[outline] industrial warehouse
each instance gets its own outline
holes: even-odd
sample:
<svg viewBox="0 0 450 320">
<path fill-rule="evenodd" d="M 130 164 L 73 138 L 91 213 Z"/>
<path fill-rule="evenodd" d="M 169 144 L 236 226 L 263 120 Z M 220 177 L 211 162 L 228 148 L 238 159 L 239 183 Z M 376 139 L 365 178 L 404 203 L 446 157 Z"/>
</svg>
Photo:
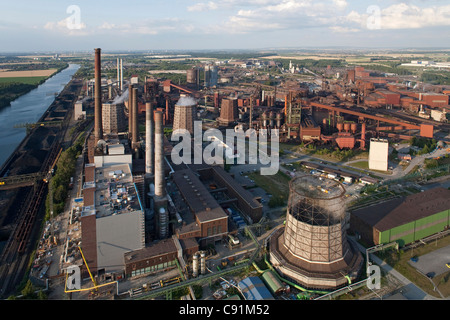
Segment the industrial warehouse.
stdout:
<svg viewBox="0 0 450 320">
<path fill-rule="evenodd" d="M 426 140 L 439 139 L 433 154 L 425 157 L 436 161 L 445 156 L 447 139 L 445 115 L 448 107 L 448 94 L 420 93 L 403 85 L 398 78 L 375 75 L 361 67 L 339 71 L 345 75 L 335 79 L 322 79 L 320 85 L 282 79 L 278 85 L 269 86 L 257 81 L 249 83 L 239 79 L 241 65 L 235 67 L 216 65 L 206 62 L 186 71 L 186 84 L 176 84 L 170 80 L 136 76 L 124 77 L 124 61 L 102 63 L 101 49 L 94 49 L 94 79 L 87 79 L 77 102 L 73 104 L 74 118 L 78 121 L 93 119 L 93 126 L 85 138 L 77 197 L 70 200 L 69 232 L 63 246 L 59 271 L 63 274 L 73 266 L 81 268 L 84 288 L 77 289 L 64 288 L 64 293 L 76 297 L 94 299 L 153 299 L 171 296 L 177 289 L 189 289 L 183 299 L 196 299 L 192 288 L 198 284 L 212 299 L 279 300 L 316 299 L 363 287 L 367 276 L 364 267 L 371 263 L 360 246 L 396 245 L 402 249 L 432 235 L 447 234 L 450 216 L 449 189 L 436 187 L 354 208 L 352 201 L 358 201 L 367 189 L 395 185 L 392 152 L 396 145 L 417 137 Z M 170 134 L 180 129 L 193 134 L 195 121 L 201 121 L 201 130 L 254 130 L 258 133 L 277 128 L 284 155 L 279 173 L 267 181 L 257 179 L 258 166 L 252 167 L 246 151 L 235 147 L 231 152 L 233 158 L 245 161 L 212 166 L 204 162 L 174 163 L 171 151 L 175 148 Z M 291 147 L 301 145 L 303 149 L 365 152 L 368 166 L 363 170 L 335 161 L 332 165 L 306 153 L 299 156 Z M 272 206 L 271 198 L 282 198 L 272 190 L 278 180 L 286 184 L 285 205 Z M 194 138 L 187 142 L 192 148 L 192 157 L 207 146 L 206 141 L 197 144 Z M 105 66 L 116 68 L 117 80 L 101 76 Z M 397 156 L 409 162 L 421 157 L 412 153 Z M 36 261 L 36 269 L 44 279 L 46 274 Z M 251 71 L 257 64 L 245 64 L 245 70 Z M 421 117 L 415 117 L 403 110 L 416 111 Z M 393 107 L 403 113 L 389 114 Z M 445 163 L 435 170 L 448 170 Z"/>
<path fill-rule="evenodd" d="M 411 243 L 448 229 L 449 225 L 450 211 L 450 190 L 442 188 L 436 188 L 420 193 L 384 202 L 358 210 L 353 211 L 351 217 L 351 226 L 354 231 L 369 244 L 374 245 L 384 244 L 396 241 L 401 246 Z"/>
</svg>

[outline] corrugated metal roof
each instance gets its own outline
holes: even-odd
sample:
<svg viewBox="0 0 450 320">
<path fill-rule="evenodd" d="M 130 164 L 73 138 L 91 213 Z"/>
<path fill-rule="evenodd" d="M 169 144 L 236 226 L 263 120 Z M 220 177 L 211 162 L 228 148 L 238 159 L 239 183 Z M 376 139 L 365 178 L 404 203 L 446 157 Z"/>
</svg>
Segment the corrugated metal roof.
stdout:
<svg viewBox="0 0 450 320">
<path fill-rule="evenodd" d="M 190 208 L 192 212 L 194 212 L 198 219 L 202 222 L 218 219 L 228 218 L 226 214 L 216 200 L 209 192 L 194 172 L 189 169 L 184 169 L 186 170 L 175 171 L 173 178 L 176 185 Z"/>
<path fill-rule="evenodd" d="M 439 187 L 416 194 L 405 197 L 398 198 L 360 209 L 354 211 L 351 213 L 366 223 L 379 231 L 385 231 L 404 224 L 444 211 L 450 209 L 450 190 Z"/>
<path fill-rule="evenodd" d="M 272 271 L 268 270 L 269 271 L 264 272 L 262 276 L 263 279 L 268 286 L 270 290 L 274 293 L 276 293 L 282 290 L 283 290 L 284 287 L 283 286 L 276 276 Z"/>
<path fill-rule="evenodd" d="M 273 296 L 265 285 L 259 277 L 247 277 L 238 283 L 238 285 L 246 299 L 247 300 L 274 300 Z"/>
</svg>

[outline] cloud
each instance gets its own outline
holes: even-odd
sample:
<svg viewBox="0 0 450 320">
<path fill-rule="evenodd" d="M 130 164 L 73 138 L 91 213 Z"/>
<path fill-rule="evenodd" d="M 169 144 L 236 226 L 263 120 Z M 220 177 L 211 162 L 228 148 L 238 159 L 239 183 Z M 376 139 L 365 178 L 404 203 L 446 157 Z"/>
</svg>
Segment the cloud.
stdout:
<svg viewBox="0 0 450 320">
<path fill-rule="evenodd" d="M 371 6 L 367 12 L 362 14 L 352 10 L 344 19 L 348 22 L 354 23 L 358 26 L 365 29 L 412 29 L 441 26 L 450 26 L 450 5 L 426 7 L 422 8 L 415 5 L 403 3 L 398 3 L 382 9 L 376 6 Z"/>
<path fill-rule="evenodd" d="M 128 34 L 155 35 L 163 33 L 172 32 L 178 32 L 182 31 L 186 33 L 194 32 L 196 28 L 190 23 L 182 19 L 176 18 L 165 18 L 161 19 L 157 19 L 151 20 L 149 19 L 132 23 L 115 24 L 107 22 L 103 22 L 98 28 L 99 32 L 108 33 L 112 32 L 116 34 L 126 35 Z"/>
<path fill-rule="evenodd" d="M 352 28 L 341 26 L 332 26 L 328 28 L 335 33 L 348 33 L 357 32 L 361 30 L 356 28 Z"/>
<path fill-rule="evenodd" d="M 191 6 L 187 7 L 187 10 L 192 12 L 195 11 L 212 11 L 222 9 L 230 9 L 232 10 L 237 8 L 253 6 L 260 6 L 279 3 L 281 0 L 219 0 L 221 1 L 216 0 L 216 1 L 201 2 L 197 2 L 197 3 Z"/>
<path fill-rule="evenodd" d="M 233 33 L 249 33 L 257 31 L 287 30 L 316 27 L 327 27 L 336 23 L 339 19 L 339 13 L 347 6 L 347 2 L 343 0 L 314 1 L 312 0 L 288 0 L 268 1 L 260 0 L 259 2 L 265 4 L 259 6 L 251 5 L 250 0 L 245 3 L 251 7 L 243 8 L 238 8 L 237 12 L 226 20 L 220 27 L 224 32 Z"/>
<path fill-rule="evenodd" d="M 66 35 L 72 35 L 76 36 L 85 35 L 87 34 L 86 29 L 86 24 L 79 21 L 75 21 L 69 17 L 64 19 L 57 22 L 48 21 L 43 27 L 44 29 L 48 31 L 62 33 Z"/>
<path fill-rule="evenodd" d="M 196 3 L 195 5 L 187 7 L 188 11 L 205 11 L 216 10 L 220 7 L 219 6 L 216 2 L 210 1 L 206 3 Z"/>
</svg>

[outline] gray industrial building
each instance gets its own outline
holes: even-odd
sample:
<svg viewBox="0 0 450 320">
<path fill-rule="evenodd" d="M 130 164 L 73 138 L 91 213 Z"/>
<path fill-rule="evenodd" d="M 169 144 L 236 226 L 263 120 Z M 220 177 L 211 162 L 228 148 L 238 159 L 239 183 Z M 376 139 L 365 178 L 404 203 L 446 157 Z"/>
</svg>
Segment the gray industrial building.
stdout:
<svg viewBox="0 0 450 320">
<path fill-rule="evenodd" d="M 80 218 L 82 232 L 81 236 L 83 251 L 90 269 L 94 272 L 102 272 L 114 274 L 123 272 L 123 256 L 125 252 L 140 249 L 145 246 L 144 209 L 132 177 L 130 165 L 125 163 L 123 164 L 107 164 L 97 168 L 95 164 L 87 164 L 85 170 L 85 181 L 83 189 L 84 206 Z"/>
</svg>

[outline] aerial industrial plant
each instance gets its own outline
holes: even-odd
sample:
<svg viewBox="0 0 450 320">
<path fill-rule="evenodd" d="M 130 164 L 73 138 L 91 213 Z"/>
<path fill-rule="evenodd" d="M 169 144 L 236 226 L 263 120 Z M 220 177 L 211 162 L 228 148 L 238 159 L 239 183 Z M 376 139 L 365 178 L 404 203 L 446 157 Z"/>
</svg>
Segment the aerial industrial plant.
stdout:
<svg viewBox="0 0 450 320">
<path fill-rule="evenodd" d="M 13 199 L 19 219 L 9 224 L 7 245 L 3 248 L 0 284 L 3 296 L 14 293 L 19 277 L 10 275 L 22 269 L 27 256 L 33 258 L 30 276 L 37 285 L 45 284 L 51 298 L 96 299 L 172 299 L 176 292 L 183 291 L 182 299 L 201 299 L 194 289 L 200 287 L 204 295 L 212 299 L 266 299 L 285 300 L 333 298 L 363 289 L 367 281 L 366 267 L 374 263 L 373 253 L 383 250 L 411 250 L 432 240 L 447 239 L 450 217 L 450 199 L 448 187 L 448 117 L 450 89 L 444 86 L 413 85 L 410 78 L 381 72 L 356 65 L 310 69 L 289 61 L 289 68 L 273 58 L 193 60 L 189 66 L 171 76 L 151 73 L 125 55 L 104 54 L 99 47 L 85 57 L 91 62 L 84 67 L 88 76 L 74 78 L 67 90 L 73 94 L 50 108 L 37 125 L 29 126 L 28 142 L 18 148 L 2 167 L 1 193 L 27 187 L 27 205 Z M 271 177 L 259 174 L 264 163 L 254 164 L 250 156 L 252 134 L 263 135 L 275 131 L 280 147 L 264 144 L 266 156 L 280 153 L 279 171 Z M 54 198 L 62 192 L 56 183 L 61 155 L 77 142 L 79 149 L 61 209 L 54 208 Z M 202 157 L 211 146 L 220 146 L 232 151 L 224 162 L 211 164 Z M 179 152 L 174 133 L 181 130 L 192 135 L 186 142 L 189 150 L 183 149 L 185 162 L 175 162 L 174 151 Z M 25 151 L 34 149 L 42 164 L 34 171 L 22 172 Z M 225 140 L 226 132 L 244 132 L 243 150 Z M 65 281 L 74 265 L 80 269 L 82 285 L 75 288 Z M 34 226 L 43 205 L 51 209 L 43 232 Z M 195 139 L 196 124 L 204 132 L 213 128 L 218 134 L 208 141 Z M 397 283 L 379 293 L 372 290 L 363 294 L 392 296 L 400 290 Z M 19 257 L 23 257 L 21 264 L 7 264 Z M 410 141 L 420 141 L 420 148 Z M 351 158 L 335 158 L 348 154 Z M 254 148 L 261 152 L 261 143 Z"/>
</svg>

